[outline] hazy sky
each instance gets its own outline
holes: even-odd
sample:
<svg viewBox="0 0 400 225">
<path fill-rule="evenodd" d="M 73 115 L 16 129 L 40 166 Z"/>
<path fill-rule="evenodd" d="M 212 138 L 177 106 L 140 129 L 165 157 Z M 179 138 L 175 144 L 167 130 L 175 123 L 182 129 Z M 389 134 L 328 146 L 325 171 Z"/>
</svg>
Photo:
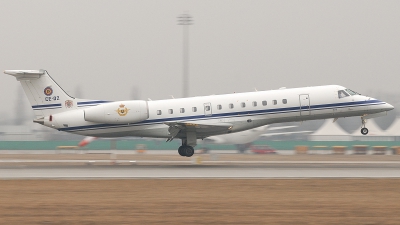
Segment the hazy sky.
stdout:
<svg viewBox="0 0 400 225">
<path fill-rule="evenodd" d="M 190 96 L 252 91 L 255 87 L 259 90 L 330 84 L 339 84 L 363 93 L 379 90 L 399 93 L 400 69 L 400 1 L 241 1 L 230 0 L 224 1 L 151 0 L 137 1 L 29 1 L 1 0 L 0 7 L 0 69 L 46 69 L 55 80 L 71 95 L 75 95 L 79 86 L 82 96 L 89 99 L 122 100 L 131 98 L 133 87 L 139 89 L 141 99 L 161 99 L 182 96 L 182 26 L 177 26 L 177 15 L 187 11 L 193 16 L 194 24 L 190 26 Z M 3 74 L 0 79 L 2 114 L 13 111 L 20 85 L 13 77 Z M 31 109 L 26 100 L 22 108 Z"/>
</svg>

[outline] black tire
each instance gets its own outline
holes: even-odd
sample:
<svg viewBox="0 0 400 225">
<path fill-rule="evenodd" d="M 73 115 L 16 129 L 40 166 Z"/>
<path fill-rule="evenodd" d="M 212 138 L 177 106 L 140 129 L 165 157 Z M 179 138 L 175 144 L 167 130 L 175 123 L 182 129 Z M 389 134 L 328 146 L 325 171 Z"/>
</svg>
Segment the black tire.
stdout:
<svg viewBox="0 0 400 225">
<path fill-rule="evenodd" d="M 186 157 L 190 157 L 193 156 L 194 152 L 194 148 L 190 146 L 185 146 L 184 150 L 185 152 Z"/>
<path fill-rule="evenodd" d="M 366 135 L 368 134 L 368 129 L 366 128 L 362 128 L 361 130 L 361 134 Z"/>
<path fill-rule="evenodd" d="M 180 156 L 186 156 L 185 154 L 186 150 L 185 152 L 185 147 L 184 146 L 180 146 L 178 149 L 178 152 Z"/>
</svg>

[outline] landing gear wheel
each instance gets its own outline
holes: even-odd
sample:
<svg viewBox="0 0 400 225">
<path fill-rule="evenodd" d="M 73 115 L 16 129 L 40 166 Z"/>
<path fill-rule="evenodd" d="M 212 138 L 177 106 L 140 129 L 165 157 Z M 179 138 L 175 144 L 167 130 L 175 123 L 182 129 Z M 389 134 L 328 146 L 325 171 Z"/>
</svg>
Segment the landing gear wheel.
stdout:
<svg viewBox="0 0 400 225">
<path fill-rule="evenodd" d="M 364 127 L 364 128 L 361 129 L 361 134 L 366 135 L 368 134 L 368 129 Z"/>
<path fill-rule="evenodd" d="M 178 152 L 180 156 L 186 156 L 185 151 L 185 146 L 181 146 L 178 148 Z"/>
<path fill-rule="evenodd" d="M 191 157 L 194 153 L 194 148 L 190 146 L 185 146 L 184 150 L 185 152 L 186 157 Z"/>
<path fill-rule="evenodd" d="M 184 156 L 189 157 L 193 156 L 194 152 L 194 148 L 191 146 L 183 145 L 178 148 L 178 152 L 180 156 Z"/>
</svg>

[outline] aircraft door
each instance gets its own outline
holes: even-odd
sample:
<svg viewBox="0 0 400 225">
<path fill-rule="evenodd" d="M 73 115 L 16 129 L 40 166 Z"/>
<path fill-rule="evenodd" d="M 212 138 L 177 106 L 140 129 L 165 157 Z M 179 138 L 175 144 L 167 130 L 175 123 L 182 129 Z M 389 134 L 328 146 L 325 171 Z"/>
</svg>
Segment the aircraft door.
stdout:
<svg viewBox="0 0 400 225">
<path fill-rule="evenodd" d="M 308 94 L 301 94 L 299 95 L 300 109 L 300 116 L 304 116 L 309 115 L 311 114 L 310 103 L 310 99 Z"/>
<path fill-rule="evenodd" d="M 204 103 L 204 115 L 207 116 L 211 116 L 212 114 L 212 110 L 211 103 Z"/>
</svg>

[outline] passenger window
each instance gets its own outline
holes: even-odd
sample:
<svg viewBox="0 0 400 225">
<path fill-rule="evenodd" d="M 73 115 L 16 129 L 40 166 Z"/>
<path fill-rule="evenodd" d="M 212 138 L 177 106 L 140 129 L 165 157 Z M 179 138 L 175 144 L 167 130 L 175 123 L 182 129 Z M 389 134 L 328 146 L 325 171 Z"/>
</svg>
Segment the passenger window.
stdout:
<svg viewBox="0 0 400 225">
<path fill-rule="evenodd" d="M 276 105 L 277 105 L 277 100 L 273 100 L 273 104 Z"/>
<path fill-rule="evenodd" d="M 157 110 L 157 115 L 161 115 L 162 113 L 162 111 L 161 110 Z"/>
<path fill-rule="evenodd" d="M 255 101 L 253 101 L 252 104 L 255 108 L 257 106 L 257 102 Z"/>
<path fill-rule="evenodd" d="M 338 93 L 338 98 L 343 98 L 349 96 L 349 94 L 348 94 L 343 90 L 339 90 Z"/>
<path fill-rule="evenodd" d="M 283 104 L 287 104 L 287 99 L 283 99 L 282 102 Z"/>
<path fill-rule="evenodd" d="M 262 100 L 262 105 L 265 106 L 267 105 L 267 101 L 265 99 L 263 102 Z"/>
<path fill-rule="evenodd" d="M 234 106 L 231 102 L 229 105 L 230 110 L 231 109 L 235 108 L 234 107 Z"/>
<path fill-rule="evenodd" d="M 173 109 L 170 109 L 168 110 L 169 114 L 173 114 Z"/>
<path fill-rule="evenodd" d="M 211 107 L 209 106 L 205 106 L 205 111 L 210 111 Z"/>
<path fill-rule="evenodd" d="M 197 107 L 192 107 L 192 111 L 195 112 L 197 112 Z"/>
<path fill-rule="evenodd" d="M 243 108 L 247 106 L 246 105 L 243 101 L 241 104 L 242 109 Z"/>
<path fill-rule="evenodd" d="M 220 110 L 222 109 L 222 105 L 217 105 L 217 109 Z"/>
<path fill-rule="evenodd" d="M 180 108 L 180 113 L 184 113 L 185 111 L 185 109 L 184 108 Z"/>
</svg>

